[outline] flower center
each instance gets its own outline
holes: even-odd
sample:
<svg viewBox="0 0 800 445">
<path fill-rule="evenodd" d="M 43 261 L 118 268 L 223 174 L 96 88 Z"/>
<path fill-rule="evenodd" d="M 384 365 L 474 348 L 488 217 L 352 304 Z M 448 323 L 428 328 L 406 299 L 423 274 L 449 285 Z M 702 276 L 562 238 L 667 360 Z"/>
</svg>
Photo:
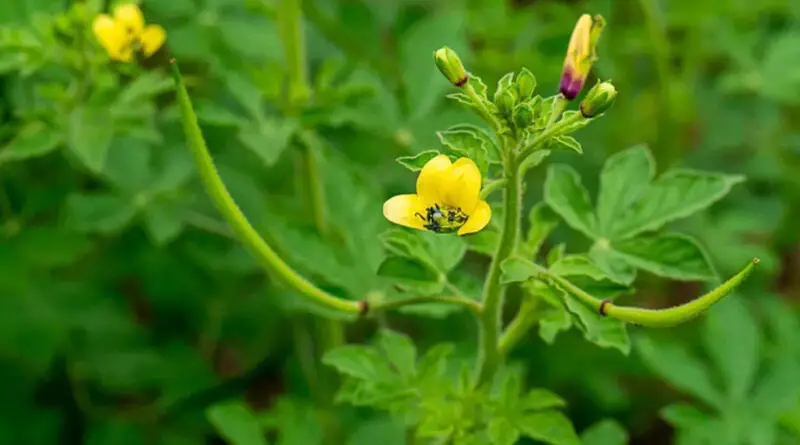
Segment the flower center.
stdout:
<svg viewBox="0 0 800 445">
<path fill-rule="evenodd" d="M 468 216 L 464 213 L 460 207 L 455 208 L 444 205 L 435 204 L 431 207 L 427 207 L 425 216 L 418 212 L 414 215 L 426 223 L 423 227 L 428 230 L 438 233 L 450 233 L 456 231 L 466 223 Z"/>
</svg>

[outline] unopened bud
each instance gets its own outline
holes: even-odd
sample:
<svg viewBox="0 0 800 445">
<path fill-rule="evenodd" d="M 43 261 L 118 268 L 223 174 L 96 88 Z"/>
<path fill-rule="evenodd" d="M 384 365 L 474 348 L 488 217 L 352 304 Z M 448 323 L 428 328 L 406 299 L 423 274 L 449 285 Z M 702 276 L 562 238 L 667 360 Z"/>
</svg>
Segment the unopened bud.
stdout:
<svg viewBox="0 0 800 445">
<path fill-rule="evenodd" d="M 614 104 L 617 92 L 612 83 L 608 82 L 599 82 L 589 91 L 584 99 L 581 103 L 580 108 L 582 115 L 587 118 L 595 117 L 605 112 Z"/>
<path fill-rule="evenodd" d="M 560 85 L 560 92 L 567 100 L 573 100 L 580 92 L 594 62 L 597 58 L 596 49 L 600 36 L 605 26 L 605 21 L 599 14 L 594 18 L 585 13 L 579 19 L 572 33 L 564 63 Z"/>
<path fill-rule="evenodd" d="M 516 80 L 516 85 L 518 94 L 521 101 L 527 100 L 533 93 L 536 87 L 537 83 L 535 78 L 533 74 L 526 68 L 522 68 Z"/>
<path fill-rule="evenodd" d="M 513 113 L 513 120 L 514 126 L 518 129 L 524 129 L 529 127 L 533 121 L 534 115 L 533 109 L 530 104 L 521 104 L 516 107 Z"/>
<path fill-rule="evenodd" d="M 453 50 L 448 47 L 443 47 L 433 52 L 434 60 L 437 67 L 449 82 L 455 86 L 460 87 L 464 85 L 469 80 L 469 75 L 466 71 L 459 57 Z"/>
<path fill-rule="evenodd" d="M 505 116 L 510 116 L 515 104 L 516 99 L 514 94 L 510 88 L 501 88 L 496 91 L 494 97 L 494 103 L 498 108 L 501 113 Z"/>
</svg>

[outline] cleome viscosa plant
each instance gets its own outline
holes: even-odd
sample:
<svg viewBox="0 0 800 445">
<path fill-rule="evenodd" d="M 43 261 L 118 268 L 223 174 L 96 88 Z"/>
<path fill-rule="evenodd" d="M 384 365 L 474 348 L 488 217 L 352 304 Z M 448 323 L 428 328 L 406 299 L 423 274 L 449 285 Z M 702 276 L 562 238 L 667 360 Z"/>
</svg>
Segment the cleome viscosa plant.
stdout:
<svg viewBox="0 0 800 445">
<path fill-rule="evenodd" d="M 554 151 L 582 152 L 581 144 L 570 135 L 604 116 L 613 106 L 618 90 L 605 80 L 591 87 L 576 109 L 567 109 L 580 94 L 597 53 L 596 47 L 605 23 L 602 17 L 585 15 L 578 20 L 567 50 L 559 93 L 545 98 L 536 94 L 536 77 L 527 68 L 501 77 L 493 94 L 478 76 L 468 72 L 456 52 L 446 46 L 434 52 L 434 64 L 457 91 L 447 96 L 477 114 L 490 132 L 463 123 L 438 134 L 444 148 L 397 159 L 399 163 L 418 175 L 415 192 L 389 198 L 382 208 L 385 218 L 401 227 L 388 230 L 380 239 L 389 254 L 377 273 L 401 293 L 372 292 L 359 301 L 347 300 L 321 289 L 292 269 L 250 224 L 228 192 L 212 161 L 176 61 L 172 65 L 183 128 L 208 195 L 242 242 L 275 278 L 332 317 L 353 320 L 370 317 L 383 311 L 436 303 L 469 310 L 477 320 L 478 349 L 474 363 L 464 363 L 456 379 L 446 372 L 450 347 L 438 344 L 420 356 L 410 338 L 384 329 L 374 345 L 344 345 L 327 352 L 322 361 L 339 371 L 344 379 L 336 400 L 388 411 L 411 430 L 416 443 L 513 444 L 522 436 L 557 445 L 580 443 L 570 421 L 560 411 L 566 402 L 548 390 L 523 388 L 520 373 L 504 365 L 506 356 L 539 323 L 546 341 L 574 326 L 591 342 L 627 353 L 631 348 L 625 324 L 667 328 L 693 319 L 727 295 L 749 275 L 757 260 L 710 292 L 678 307 L 650 309 L 618 305 L 614 298 L 629 293 L 639 270 L 678 280 L 716 281 L 717 277 L 697 242 L 688 236 L 663 231 L 664 225 L 703 209 L 722 198 L 741 177 L 691 170 L 670 170 L 656 178 L 653 158 L 645 147 L 635 147 L 612 156 L 604 165 L 595 209 L 576 171 L 568 165 L 552 164 L 547 169 L 543 202 L 524 212 L 522 207 L 526 173 L 541 166 Z M 479 298 L 472 298 L 451 284 L 449 277 L 467 248 L 491 258 Z M 540 248 L 553 229 L 562 221 L 594 242 L 588 252 L 567 253 L 563 246 L 552 249 L 540 262 Z M 507 288 L 518 285 L 525 297 L 508 326 L 500 321 Z M 525 214 L 530 228 L 521 232 Z"/>
</svg>

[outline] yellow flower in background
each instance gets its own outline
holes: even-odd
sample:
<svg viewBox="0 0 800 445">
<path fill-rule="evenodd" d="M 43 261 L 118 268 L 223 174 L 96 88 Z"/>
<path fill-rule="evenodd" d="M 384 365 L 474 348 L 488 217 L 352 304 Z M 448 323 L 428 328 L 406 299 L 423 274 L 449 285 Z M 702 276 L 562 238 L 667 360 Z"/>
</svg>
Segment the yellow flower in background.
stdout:
<svg viewBox="0 0 800 445">
<path fill-rule="evenodd" d="M 113 17 L 103 13 L 94 19 L 93 26 L 93 31 L 97 39 L 112 59 L 124 62 L 132 62 L 136 54 L 140 52 L 146 57 L 151 56 L 162 46 L 166 38 L 166 34 L 163 28 L 157 25 L 145 25 L 143 14 L 136 4 L 126 4 L 115 7 Z"/>
<path fill-rule="evenodd" d="M 461 158 L 452 163 L 448 157 L 440 154 L 427 162 L 420 172 L 416 184 L 417 194 L 396 195 L 384 203 L 383 210 L 384 216 L 393 223 L 420 230 L 428 230 L 438 233 L 449 233 L 456 232 L 461 235 L 477 232 L 486 227 L 491 218 L 491 209 L 487 202 L 480 199 L 481 174 L 475 163 L 470 158 Z"/>
<path fill-rule="evenodd" d="M 578 20 L 572 33 L 563 67 L 560 86 L 560 93 L 569 100 L 573 100 L 580 92 L 594 62 L 597 58 L 596 53 L 596 47 L 600 36 L 605 25 L 605 20 L 597 14 L 594 18 L 587 14 L 583 14 Z"/>
</svg>

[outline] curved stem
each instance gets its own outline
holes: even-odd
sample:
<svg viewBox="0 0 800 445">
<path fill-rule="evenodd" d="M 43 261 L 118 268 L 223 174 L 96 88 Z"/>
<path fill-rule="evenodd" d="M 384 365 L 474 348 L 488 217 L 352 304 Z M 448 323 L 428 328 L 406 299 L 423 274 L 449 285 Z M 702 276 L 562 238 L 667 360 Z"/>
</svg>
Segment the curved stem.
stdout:
<svg viewBox="0 0 800 445">
<path fill-rule="evenodd" d="M 474 314 L 479 315 L 483 312 L 483 307 L 480 302 L 465 298 L 459 297 L 411 297 L 407 298 L 385 301 L 369 305 L 366 314 L 370 314 L 381 311 L 385 311 L 395 309 L 404 306 L 416 304 L 435 303 L 445 303 L 463 306 L 473 312 Z"/>
<path fill-rule="evenodd" d="M 176 86 L 177 99 L 186 138 L 203 183 L 209 196 L 216 207 L 241 241 L 268 271 L 312 302 L 331 309 L 355 315 L 361 312 L 361 303 L 340 299 L 320 289 L 292 269 L 254 229 L 228 192 L 214 164 L 205 142 L 195 113 L 176 61 L 171 60 L 172 72 Z"/>
<path fill-rule="evenodd" d="M 506 164 L 507 183 L 504 192 L 504 222 L 498 247 L 491 264 L 484 287 L 483 298 L 483 310 L 480 321 L 480 347 L 478 361 L 478 384 L 487 383 L 494 375 L 501 362 L 502 357 L 498 347 L 498 341 L 504 296 L 506 287 L 500 283 L 502 272 L 501 265 L 513 252 L 519 238 L 522 191 L 521 177 L 518 165 L 513 159 L 509 159 Z"/>
<path fill-rule="evenodd" d="M 480 199 L 484 199 L 490 195 L 493 192 L 501 188 L 506 185 L 507 179 L 503 178 L 488 182 L 483 188 L 480 193 Z"/>
<path fill-rule="evenodd" d="M 536 312 L 536 308 L 538 304 L 538 298 L 526 298 L 522 303 L 516 316 L 504 331 L 500 339 L 498 347 L 501 357 L 505 357 L 513 348 L 537 322 Z"/>
<path fill-rule="evenodd" d="M 607 300 L 602 300 L 592 296 L 567 280 L 542 268 L 540 272 L 542 278 L 575 297 L 583 303 L 603 315 L 623 321 L 648 327 L 671 327 L 690 320 L 700 315 L 711 306 L 732 292 L 751 272 L 759 260 L 755 257 L 751 262 L 735 275 L 721 285 L 709 292 L 691 301 L 684 304 L 665 309 L 649 309 L 618 306 Z"/>
</svg>

